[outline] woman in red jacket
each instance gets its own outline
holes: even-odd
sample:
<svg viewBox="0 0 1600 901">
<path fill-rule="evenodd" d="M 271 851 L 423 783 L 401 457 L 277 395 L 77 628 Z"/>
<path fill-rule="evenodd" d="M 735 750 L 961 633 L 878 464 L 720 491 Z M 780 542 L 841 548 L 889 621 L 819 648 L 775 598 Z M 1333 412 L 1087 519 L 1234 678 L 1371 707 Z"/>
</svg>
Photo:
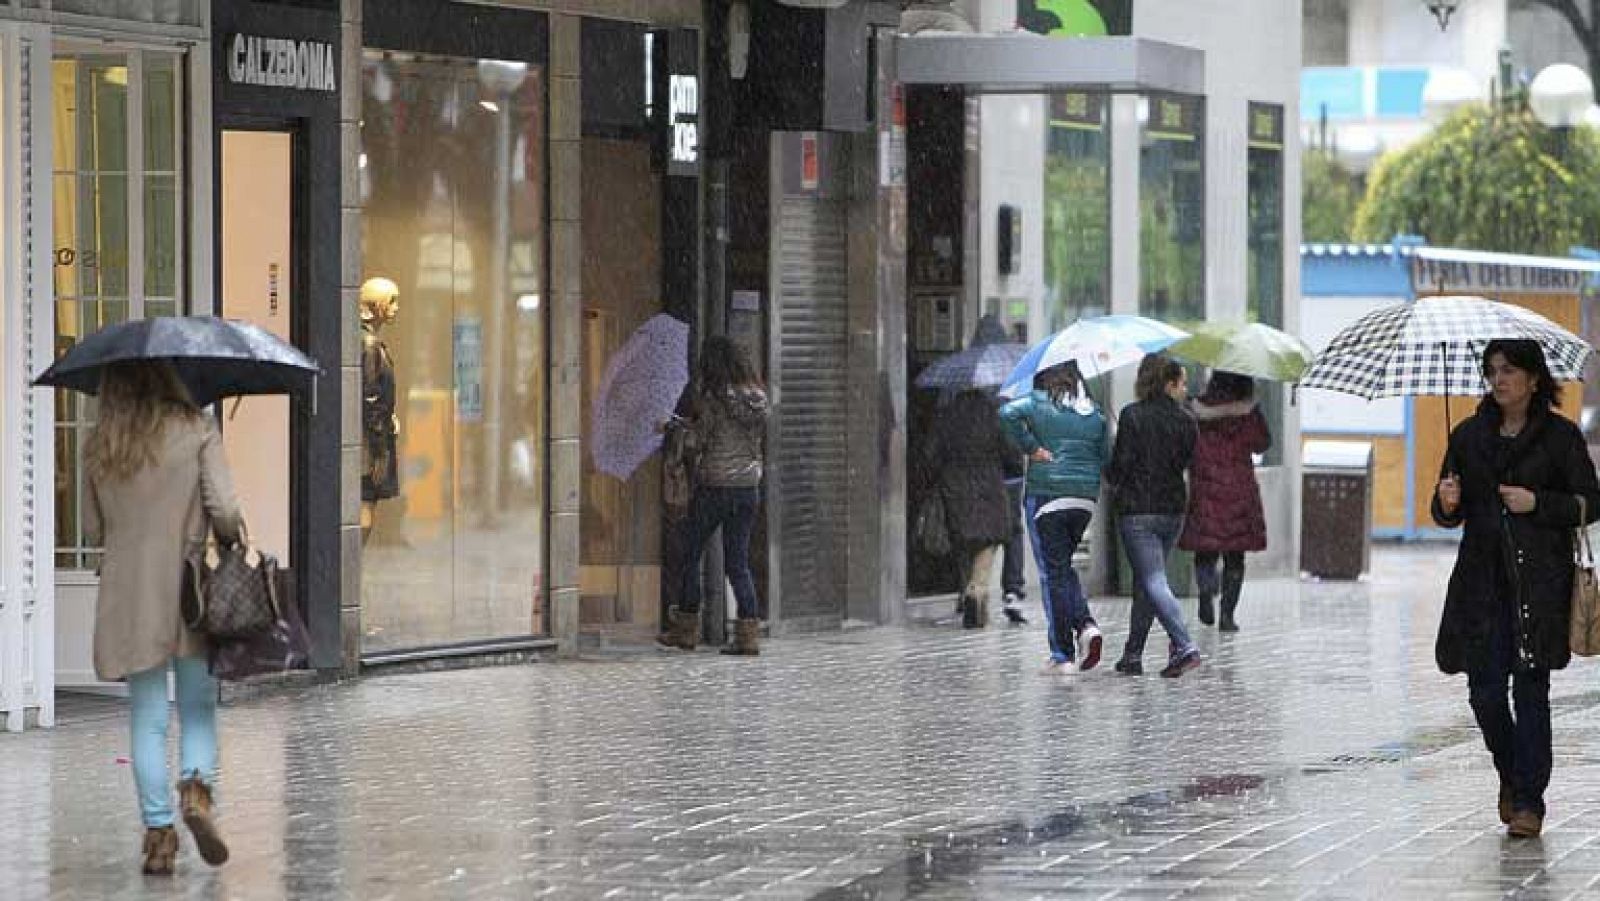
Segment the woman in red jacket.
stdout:
<svg viewBox="0 0 1600 901">
<path fill-rule="evenodd" d="M 1267 547 L 1262 498 L 1255 475 L 1253 456 L 1267 451 L 1271 441 L 1266 422 L 1254 397 L 1254 380 L 1248 376 L 1218 370 L 1213 374 L 1203 395 L 1193 403 L 1193 412 L 1199 426 L 1193 461 L 1188 513 L 1179 547 L 1193 552 L 1199 599 L 1198 617 L 1206 626 L 1214 623 L 1213 601 L 1219 595 L 1217 563 L 1222 558 L 1220 630 L 1227 632 L 1239 631 L 1234 617 L 1244 580 L 1244 554 Z"/>
</svg>

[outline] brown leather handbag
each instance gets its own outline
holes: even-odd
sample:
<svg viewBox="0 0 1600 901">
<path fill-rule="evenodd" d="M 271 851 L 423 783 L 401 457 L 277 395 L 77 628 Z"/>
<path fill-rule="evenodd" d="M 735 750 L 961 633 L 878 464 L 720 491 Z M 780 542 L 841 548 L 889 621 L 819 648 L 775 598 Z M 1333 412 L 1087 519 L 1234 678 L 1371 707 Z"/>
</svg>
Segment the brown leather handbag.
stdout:
<svg viewBox="0 0 1600 901">
<path fill-rule="evenodd" d="M 207 528 L 208 539 L 185 555 L 183 592 L 184 614 L 189 627 L 215 640 L 224 641 L 248 638 L 272 627 L 280 618 L 277 594 L 277 559 L 252 546 L 242 521 L 239 541 L 231 546 L 220 546 Z"/>
<path fill-rule="evenodd" d="M 1600 581 L 1597 577 L 1594 557 L 1588 533 L 1585 497 L 1577 497 L 1580 511 L 1580 521 L 1574 536 L 1574 554 L 1575 562 L 1570 619 L 1570 649 L 1573 654 L 1581 656 L 1594 656 L 1600 653 Z"/>
</svg>

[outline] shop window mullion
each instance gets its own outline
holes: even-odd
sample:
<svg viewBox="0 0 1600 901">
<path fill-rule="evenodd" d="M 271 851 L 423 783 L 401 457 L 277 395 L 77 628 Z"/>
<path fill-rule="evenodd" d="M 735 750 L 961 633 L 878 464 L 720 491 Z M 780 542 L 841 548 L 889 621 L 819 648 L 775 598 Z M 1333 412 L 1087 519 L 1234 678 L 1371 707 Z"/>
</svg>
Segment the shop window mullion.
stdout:
<svg viewBox="0 0 1600 901">
<path fill-rule="evenodd" d="M 127 129 L 127 198 L 128 222 L 127 226 L 128 280 L 128 315 L 130 320 L 144 319 L 145 291 L 145 225 L 144 92 L 144 51 L 132 50 L 128 52 Z"/>
</svg>

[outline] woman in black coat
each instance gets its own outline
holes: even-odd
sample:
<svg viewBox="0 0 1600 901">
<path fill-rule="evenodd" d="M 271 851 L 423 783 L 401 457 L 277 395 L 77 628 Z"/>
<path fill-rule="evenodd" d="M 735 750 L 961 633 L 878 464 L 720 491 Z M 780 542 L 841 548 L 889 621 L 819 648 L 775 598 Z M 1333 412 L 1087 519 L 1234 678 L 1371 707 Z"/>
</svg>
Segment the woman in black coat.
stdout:
<svg viewBox="0 0 1600 901">
<path fill-rule="evenodd" d="M 1580 523 L 1579 497 L 1585 499 L 1588 522 L 1600 515 L 1600 485 L 1579 428 L 1555 411 L 1559 393 L 1540 346 L 1534 341 L 1492 341 L 1483 353 L 1483 372 L 1490 389 L 1475 414 L 1452 432 L 1432 505 L 1433 518 L 1443 527 L 1464 527 L 1457 560 L 1451 576 L 1436 646 L 1436 660 L 1442 672 L 1468 674 L 1470 703 L 1500 777 L 1499 815 L 1513 837 L 1534 837 L 1541 832 L 1552 762 L 1549 674 L 1569 662 L 1569 616 L 1574 567 L 1572 532 Z"/>
<path fill-rule="evenodd" d="M 1010 509 L 1005 484 L 1006 470 L 1016 452 L 1002 433 L 996 402 L 985 392 L 967 389 L 939 411 L 927 449 L 928 460 L 935 473 L 934 482 L 942 500 L 953 549 L 963 567 L 964 587 L 959 603 L 965 627 L 978 628 L 987 624 L 987 601 L 990 573 L 997 551 L 1009 536 L 1016 513 Z"/>
</svg>

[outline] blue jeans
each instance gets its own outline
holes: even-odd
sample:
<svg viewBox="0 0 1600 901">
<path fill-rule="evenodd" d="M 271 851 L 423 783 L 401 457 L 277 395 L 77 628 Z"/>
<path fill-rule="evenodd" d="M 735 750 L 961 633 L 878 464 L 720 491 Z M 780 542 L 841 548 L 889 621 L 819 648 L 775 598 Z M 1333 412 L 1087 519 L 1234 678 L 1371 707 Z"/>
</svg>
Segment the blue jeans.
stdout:
<svg viewBox="0 0 1600 901">
<path fill-rule="evenodd" d="M 1075 633 L 1093 621 L 1080 579 L 1072 564 L 1072 559 L 1092 516 L 1087 510 L 1061 510 L 1038 517 L 1036 512 L 1053 498 L 1031 495 L 1026 498 L 1025 513 L 1032 546 L 1040 577 L 1042 599 L 1052 660 L 1066 663 L 1074 658 Z"/>
<path fill-rule="evenodd" d="M 1195 646 L 1185 628 L 1178 602 L 1171 589 L 1166 572 L 1166 564 L 1182 530 L 1183 517 L 1176 515 L 1124 515 L 1118 519 L 1119 533 L 1133 573 L 1133 603 L 1130 620 L 1130 631 L 1123 657 L 1136 660 L 1142 657 L 1144 647 L 1153 619 L 1159 619 L 1171 642 L 1173 659 L 1194 650 Z"/>
<path fill-rule="evenodd" d="M 680 609 L 687 613 L 698 612 L 702 598 L 700 563 L 705 544 L 717 529 L 721 527 L 725 571 L 735 594 L 738 618 L 743 619 L 758 619 L 760 614 L 749 558 L 749 545 L 760 501 L 760 488 L 705 486 L 696 491 L 685 525 L 687 531 L 684 546 L 686 553 Z"/>
<path fill-rule="evenodd" d="M 168 663 L 127 676 L 131 710 L 131 756 L 143 823 L 148 827 L 170 826 L 174 818 L 167 764 L 167 738 L 169 719 L 167 684 Z M 173 657 L 170 662 L 175 674 L 175 690 L 181 730 L 180 749 L 180 772 L 184 778 L 197 774 L 209 787 L 215 784 L 218 754 L 216 718 L 217 685 L 203 657 Z"/>
<path fill-rule="evenodd" d="M 1545 815 L 1544 794 L 1551 776 L 1553 758 L 1551 713 L 1549 703 L 1550 671 L 1544 668 L 1515 669 L 1515 626 L 1507 599 L 1500 599 L 1505 608 L 1490 634 L 1490 657 L 1468 673 L 1470 704 L 1501 779 L 1512 787 L 1514 809 Z M 1510 679 L 1510 700 L 1506 694 Z"/>
</svg>

